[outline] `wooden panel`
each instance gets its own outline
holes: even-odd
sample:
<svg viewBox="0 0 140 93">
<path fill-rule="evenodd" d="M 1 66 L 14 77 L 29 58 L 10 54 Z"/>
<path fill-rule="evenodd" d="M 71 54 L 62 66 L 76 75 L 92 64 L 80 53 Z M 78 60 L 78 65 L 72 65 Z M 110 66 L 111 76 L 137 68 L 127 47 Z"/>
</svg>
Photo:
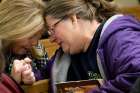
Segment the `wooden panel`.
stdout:
<svg viewBox="0 0 140 93">
<path fill-rule="evenodd" d="M 140 18 L 140 6 L 131 6 L 129 7 L 121 7 L 120 10 L 125 14 L 130 14 L 136 16 L 139 20 Z"/>
<path fill-rule="evenodd" d="M 23 85 L 22 87 L 25 93 L 48 93 L 48 80 L 46 79 L 44 80 L 40 80 L 36 82 L 32 85 Z"/>
<path fill-rule="evenodd" d="M 47 51 L 49 59 L 50 58 L 54 55 L 54 54 L 57 48 L 58 50 L 59 46 L 55 43 L 52 43 L 48 40 L 50 39 L 45 39 L 40 41 L 45 47 L 46 52 Z"/>
</svg>

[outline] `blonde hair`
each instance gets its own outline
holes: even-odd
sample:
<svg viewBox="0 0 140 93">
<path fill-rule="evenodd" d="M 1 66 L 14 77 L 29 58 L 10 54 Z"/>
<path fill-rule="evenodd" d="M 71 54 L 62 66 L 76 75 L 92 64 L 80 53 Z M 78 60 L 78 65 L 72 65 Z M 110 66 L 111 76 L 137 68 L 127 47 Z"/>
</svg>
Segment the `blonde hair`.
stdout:
<svg viewBox="0 0 140 93">
<path fill-rule="evenodd" d="M 12 40 L 21 38 L 28 37 L 34 34 L 42 28 L 43 28 L 44 24 L 43 14 L 44 6 L 43 2 L 40 1 L 42 0 L 2 0 L 2 2 L 0 4 L 0 39 L 8 39 Z"/>
<path fill-rule="evenodd" d="M 41 30 L 44 26 L 43 12 L 45 7 L 43 2 L 40 0 L 2 0 L 0 4 L 0 61 L 0 72 L 2 72 L 4 68 L 5 59 L 4 58 L 3 54 L 5 46 L 4 45 L 2 42 L 4 40 L 6 40 L 10 42 L 12 40 L 20 39 L 22 38 L 29 37 L 33 35 L 37 32 Z"/>
</svg>

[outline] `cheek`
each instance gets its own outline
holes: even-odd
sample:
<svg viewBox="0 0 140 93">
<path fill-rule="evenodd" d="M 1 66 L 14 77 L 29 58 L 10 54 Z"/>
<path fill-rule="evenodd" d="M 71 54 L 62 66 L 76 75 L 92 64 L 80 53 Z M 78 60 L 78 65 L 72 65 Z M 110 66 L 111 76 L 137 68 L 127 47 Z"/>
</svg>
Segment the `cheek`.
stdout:
<svg viewBox="0 0 140 93">
<path fill-rule="evenodd" d="M 69 35 L 68 31 L 64 28 L 59 28 L 61 29 L 57 29 L 55 33 L 55 37 L 57 40 L 58 42 L 58 40 L 62 42 L 66 41 L 69 37 Z"/>
<path fill-rule="evenodd" d="M 70 49 L 72 54 L 74 53 L 78 53 L 82 51 L 83 51 L 84 45 L 84 40 L 82 40 L 82 37 L 76 34 L 75 33 L 72 37 L 72 39 L 70 43 Z"/>
<path fill-rule="evenodd" d="M 57 39 L 60 39 L 58 38 L 62 37 L 63 33 L 64 32 L 60 30 L 56 30 L 54 37 Z"/>
<path fill-rule="evenodd" d="M 70 49 L 70 54 L 76 54 L 82 52 L 82 48 L 83 49 L 81 45 L 79 43 L 75 42 L 74 44 L 71 44 Z"/>
</svg>

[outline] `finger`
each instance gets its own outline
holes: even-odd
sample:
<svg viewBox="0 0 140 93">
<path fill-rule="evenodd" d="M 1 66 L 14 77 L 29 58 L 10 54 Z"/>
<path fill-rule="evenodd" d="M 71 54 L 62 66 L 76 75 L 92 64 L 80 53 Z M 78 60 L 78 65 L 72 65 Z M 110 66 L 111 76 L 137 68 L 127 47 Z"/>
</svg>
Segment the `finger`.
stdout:
<svg viewBox="0 0 140 93">
<path fill-rule="evenodd" d="M 35 82 L 35 77 L 33 71 L 30 77 L 23 78 L 22 81 L 26 84 L 31 84 Z"/>
<path fill-rule="evenodd" d="M 14 60 L 11 72 L 11 75 L 17 83 L 20 83 L 21 79 L 21 72 L 20 63 L 21 65 L 20 60 Z"/>
<path fill-rule="evenodd" d="M 13 71 L 16 73 L 21 72 L 21 71 L 23 67 L 23 63 L 19 60 L 14 60 L 12 67 Z"/>
<path fill-rule="evenodd" d="M 23 71 L 31 69 L 32 71 L 32 68 L 30 64 L 25 64 L 24 66 L 25 70 Z"/>
<path fill-rule="evenodd" d="M 23 60 L 20 60 L 20 64 L 16 66 L 19 70 L 20 68 L 21 73 L 22 72 L 32 67 L 28 66 L 30 65 L 28 64 Z"/>
<path fill-rule="evenodd" d="M 34 80 L 23 79 L 22 82 L 23 80 L 24 84 L 33 84 L 35 82 L 35 78 Z"/>
<path fill-rule="evenodd" d="M 33 71 L 31 74 L 25 77 L 23 77 L 23 79 L 32 80 L 36 79 L 35 78 L 34 73 Z"/>
<path fill-rule="evenodd" d="M 31 69 L 28 69 L 22 72 L 23 77 L 24 76 L 27 76 L 31 74 L 32 70 L 31 72 Z"/>
<path fill-rule="evenodd" d="M 25 62 L 27 61 L 24 60 L 20 60 L 20 66 L 17 67 L 19 68 L 20 67 L 22 72 L 29 69 L 32 69 L 31 65 Z"/>
<path fill-rule="evenodd" d="M 24 60 L 25 62 L 30 64 L 32 61 L 29 57 L 28 57 L 24 58 Z"/>
</svg>

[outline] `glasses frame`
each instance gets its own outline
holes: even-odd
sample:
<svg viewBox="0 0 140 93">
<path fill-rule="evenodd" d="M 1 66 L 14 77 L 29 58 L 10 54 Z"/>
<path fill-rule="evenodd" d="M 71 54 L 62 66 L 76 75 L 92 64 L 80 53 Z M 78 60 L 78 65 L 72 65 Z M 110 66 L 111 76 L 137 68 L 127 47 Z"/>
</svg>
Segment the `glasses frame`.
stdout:
<svg viewBox="0 0 140 93">
<path fill-rule="evenodd" d="M 65 16 L 63 17 L 54 24 L 50 27 L 52 28 L 48 27 L 47 26 L 48 30 L 48 34 L 50 35 L 54 35 L 56 26 L 67 17 Z"/>
</svg>

